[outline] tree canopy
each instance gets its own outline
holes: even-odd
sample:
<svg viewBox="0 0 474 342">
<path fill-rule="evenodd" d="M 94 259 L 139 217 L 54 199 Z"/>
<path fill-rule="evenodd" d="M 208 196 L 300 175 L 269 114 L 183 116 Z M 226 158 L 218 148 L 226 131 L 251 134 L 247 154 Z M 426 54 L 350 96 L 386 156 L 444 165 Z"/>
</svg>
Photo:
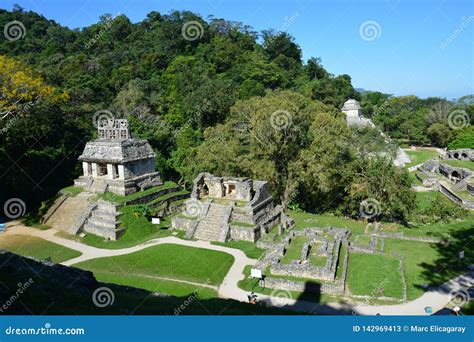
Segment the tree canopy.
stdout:
<svg viewBox="0 0 474 342">
<path fill-rule="evenodd" d="M 402 142 L 448 146 L 465 146 L 471 140 L 469 130 L 453 129 L 449 124 L 449 110 L 464 110 L 472 121 L 473 102 L 469 95 L 456 102 L 439 99 L 420 99 L 414 96 L 397 97 L 376 92 L 359 92 L 353 87 L 350 75 L 332 75 L 317 56 L 303 62 L 301 49 L 289 33 L 270 31 L 257 32 L 245 24 L 212 17 L 207 20 L 192 12 L 150 13 L 141 22 L 133 23 L 124 15 L 114 16 L 105 13 L 97 23 L 81 29 L 70 29 L 33 12 L 17 8 L 12 11 L 0 10 L 0 25 L 19 20 L 27 29 L 24 37 L 14 41 L 0 40 L 0 77 L 2 81 L 1 113 L 23 110 L 14 122 L 6 117 L 0 122 L 0 135 L 2 187 L 1 195 L 5 198 L 23 196 L 25 201 L 37 204 L 79 175 L 80 169 L 76 160 L 84 145 L 94 133 L 93 113 L 108 109 L 114 116 L 128 118 L 134 136 L 147 139 L 157 154 L 156 166 L 164 178 L 191 181 L 199 171 L 264 179 L 270 181 L 274 193 L 284 205 L 295 203 L 309 210 L 336 210 L 353 216 L 361 193 L 386 203 L 386 218 L 403 219 L 409 203 L 408 186 L 403 172 L 389 167 L 383 188 L 375 185 L 373 175 L 387 158 L 375 158 L 363 147 L 371 132 L 355 135 L 346 126 L 340 108 L 349 97 L 360 100 L 365 114 L 390 136 Z"/>
</svg>

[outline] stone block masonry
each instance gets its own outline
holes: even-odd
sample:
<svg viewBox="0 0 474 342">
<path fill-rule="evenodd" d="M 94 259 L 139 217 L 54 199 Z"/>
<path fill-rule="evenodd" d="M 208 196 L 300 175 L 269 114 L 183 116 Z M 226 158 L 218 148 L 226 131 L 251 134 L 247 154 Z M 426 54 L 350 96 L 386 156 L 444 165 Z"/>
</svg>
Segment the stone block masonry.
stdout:
<svg viewBox="0 0 474 342">
<path fill-rule="evenodd" d="M 200 212 L 196 215 L 197 227 L 189 230 L 189 223 L 179 218 L 173 218 L 172 227 L 193 233 L 192 237 L 203 240 L 224 242 L 230 239 L 255 242 L 265 235 L 274 227 L 281 224 L 283 229 L 289 228 L 294 223 L 284 214 L 281 206 L 275 207 L 269 188 L 268 182 L 255 180 L 247 178 L 225 177 L 217 177 L 208 173 L 200 173 L 194 181 L 191 199 Z M 207 206 L 209 210 L 202 210 Z"/>
<path fill-rule="evenodd" d="M 311 292 L 315 293 L 319 292 L 320 293 L 333 294 L 337 295 L 339 294 L 343 294 L 344 290 L 344 285 L 341 283 L 320 283 L 308 281 L 297 281 L 291 280 L 272 277 L 267 277 L 262 281 L 260 282 L 260 286 L 267 288 L 285 290 L 289 291 L 311 293 Z"/>
<path fill-rule="evenodd" d="M 83 227 L 82 231 L 93 234 L 115 241 L 124 233 L 125 229 L 120 227 L 119 215 L 121 215 L 118 209 L 118 205 L 101 200 L 99 200 L 96 207 L 92 210 Z"/>
<path fill-rule="evenodd" d="M 341 277 L 337 279 L 332 275 L 324 281 L 319 281 L 315 277 L 314 281 L 307 280 L 305 281 L 301 281 L 290 279 L 279 278 L 272 276 L 278 274 L 273 273 L 274 266 L 272 269 L 272 275 L 265 277 L 259 284 L 262 287 L 298 292 L 311 293 L 322 293 L 338 295 L 344 294 L 346 281 L 347 277 L 348 261 L 349 254 L 348 249 L 348 241 L 344 241 L 343 243 L 345 253 L 342 257 L 342 265 L 337 266 L 338 267 L 342 267 Z M 303 266 L 291 264 L 286 266 L 294 267 L 295 266 Z M 335 265 L 334 272 L 336 269 Z"/>
<path fill-rule="evenodd" d="M 266 241 L 258 241 L 256 246 L 267 249 L 267 251 L 254 267 L 268 273 L 264 275 L 264 280 L 260 281 L 260 286 L 274 289 L 278 289 L 299 292 L 318 292 L 332 294 L 343 294 L 345 289 L 345 285 L 347 274 L 349 251 L 349 240 L 350 233 L 347 229 L 332 228 L 324 229 L 315 227 L 296 231 L 290 230 L 287 236 L 283 237 L 281 243 L 273 243 Z M 296 236 L 305 236 L 311 239 L 303 245 L 301 253 L 301 260 L 306 259 L 314 243 L 322 244 L 318 249 L 317 254 L 326 256 L 327 260 L 325 266 L 317 266 L 313 265 L 307 261 L 301 263 L 300 260 L 293 260 L 288 264 L 281 264 L 280 260 L 290 245 L 292 240 Z M 338 268 L 342 268 L 339 279 L 336 277 Z"/>
<path fill-rule="evenodd" d="M 128 121 L 123 119 L 109 120 L 99 123 L 98 131 L 99 139 L 87 143 L 79 159 L 82 163 L 83 175 L 74 181 L 76 186 L 80 186 L 88 191 L 101 193 L 108 191 L 121 195 L 126 195 L 163 184 L 159 174 L 155 169 L 155 153 L 146 140 L 140 140 L 132 138 L 128 129 Z"/>
</svg>

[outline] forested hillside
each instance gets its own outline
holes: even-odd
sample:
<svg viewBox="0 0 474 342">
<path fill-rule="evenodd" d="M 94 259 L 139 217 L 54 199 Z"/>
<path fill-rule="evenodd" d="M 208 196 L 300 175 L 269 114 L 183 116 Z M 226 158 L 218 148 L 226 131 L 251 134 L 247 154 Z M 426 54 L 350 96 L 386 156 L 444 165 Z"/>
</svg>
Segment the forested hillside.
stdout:
<svg viewBox="0 0 474 342">
<path fill-rule="evenodd" d="M 468 96 L 455 102 L 435 98 L 421 99 L 414 96 L 395 97 L 377 92 L 357 92 L 352 85 L 350 75 L 332 75 L 317 57 L 303 61 L 300 47 L 288 33 L 270 31 L 256 32 L 245 24 L 214 18 L 204 19 L 190 12 L 151 13 L 141 22 L 133 23 L 125 16 L 104 15 L 97 24 L 75 30 L 64 27 L 35 13 L 16 8 L 12 11 L 0 10 L 0 26 L 16 20 L 24 24 L 25 32 L 21 39 L 0 39 L 0 76 L 2 83 L 0 134 L 0 203 L 11 197 L 21 197 L 32 208 L 70 183 L 81 172 L 77 158 L 86 143 L 95 133 L 94 118 L 108 110 L 116 117 L 129 118 L 134 136 L 148 139 L 157 154 L 156 166 L 165 179 L 191 181 L 199 171 L 208 171 L 226 175 L 247 176 L 269 180 L 276 195 L 284 205 L 298 206 L 311 211 L 335 210 L 353 216 L 357 215 L 360 202 L 369 197 L 378 199 L 385 207 L 386 219 L 405 220 L 413 203 L 407 174 L 383 159 L 371 158 L 352 137 L 354 133 L 346 127 L 340 108 L 348 98 L 360 99 L 364 113 L 393 138 L 403 143 L 432 144 L 437 146 L 472 147 L 474 131 L 462 122 L 473 118 L 473 96 Z M 454 128 L 449 115 L 454 109 L 462 112 Z M 384 177 L 376 177 L 383 169 Z"/>
</svg>

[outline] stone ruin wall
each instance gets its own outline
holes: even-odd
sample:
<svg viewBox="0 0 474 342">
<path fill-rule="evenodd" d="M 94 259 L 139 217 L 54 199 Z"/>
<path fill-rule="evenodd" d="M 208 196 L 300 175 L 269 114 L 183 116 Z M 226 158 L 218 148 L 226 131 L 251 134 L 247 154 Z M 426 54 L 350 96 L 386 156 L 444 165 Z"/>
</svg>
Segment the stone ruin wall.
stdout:
<svg viewBox="0 0 474 342">
<path fill-rule="evenodd" d="M 448 150 L 444 156 L 443 155 L 443 159 L 450 159 L 465 160 L 469 160 L 474 161 L 474 149 L 458 149 L 454 150 Z"/>
<path fill-rule="evenodd" d="M 343 268 L 341 279 L 335 279 L 335 274 L 331 281 L 331 282 L 318 283 L 309 281 L 299 281 L 277 278 L 269 276 L 260 282 L 260 287 L 299 292 L 317 292 L 329 294 L 343 294 L 345 290 L 345 286 L 347 275 L 349 253 L 348 252 L 348 240 L 343 242 L 346 248 L 346 252 L 342 260 L 342 265 L 338 266 Z M 334 265 L 334 274 L 336 270 L 336 265 Z"/>
<path fill-rule="evenodd" d="M 257 227 L 246 227 L 235 225 L 231 225 L 230 228 L 230 238 L 233 240 L 240 240 L 252 242 L 254 243 L 260 239 L 261 235 L 260 229 Z"/>
</svg>

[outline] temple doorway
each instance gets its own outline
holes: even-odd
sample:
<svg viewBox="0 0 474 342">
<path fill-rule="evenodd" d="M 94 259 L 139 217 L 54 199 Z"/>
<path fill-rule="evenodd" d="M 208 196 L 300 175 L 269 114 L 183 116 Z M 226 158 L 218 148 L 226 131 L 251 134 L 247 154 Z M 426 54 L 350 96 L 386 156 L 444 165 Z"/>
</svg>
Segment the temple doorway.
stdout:
<svg viewBox="0 0 474 342">
<path fill-rule="evenodd" d="M 106 176 L 107 174 L 107 164 L 98 164 L 98 168 L 97 173 L 98 173 L 98 177 Z"/>
<path fill-rule="evenodd" d="M 226 194 L 230 196 L 235 195 L 235 185 L 233 184 L 229 184 L 227 190 L 229 192 Z"/>
<path fill-rule="evenodd" d="M 204 184 L 201 189 L 201 192 L 200 197 L 205 197 L 209 195 L 209 189 L 207 185 L 205 184 Z"/>
</svg>

